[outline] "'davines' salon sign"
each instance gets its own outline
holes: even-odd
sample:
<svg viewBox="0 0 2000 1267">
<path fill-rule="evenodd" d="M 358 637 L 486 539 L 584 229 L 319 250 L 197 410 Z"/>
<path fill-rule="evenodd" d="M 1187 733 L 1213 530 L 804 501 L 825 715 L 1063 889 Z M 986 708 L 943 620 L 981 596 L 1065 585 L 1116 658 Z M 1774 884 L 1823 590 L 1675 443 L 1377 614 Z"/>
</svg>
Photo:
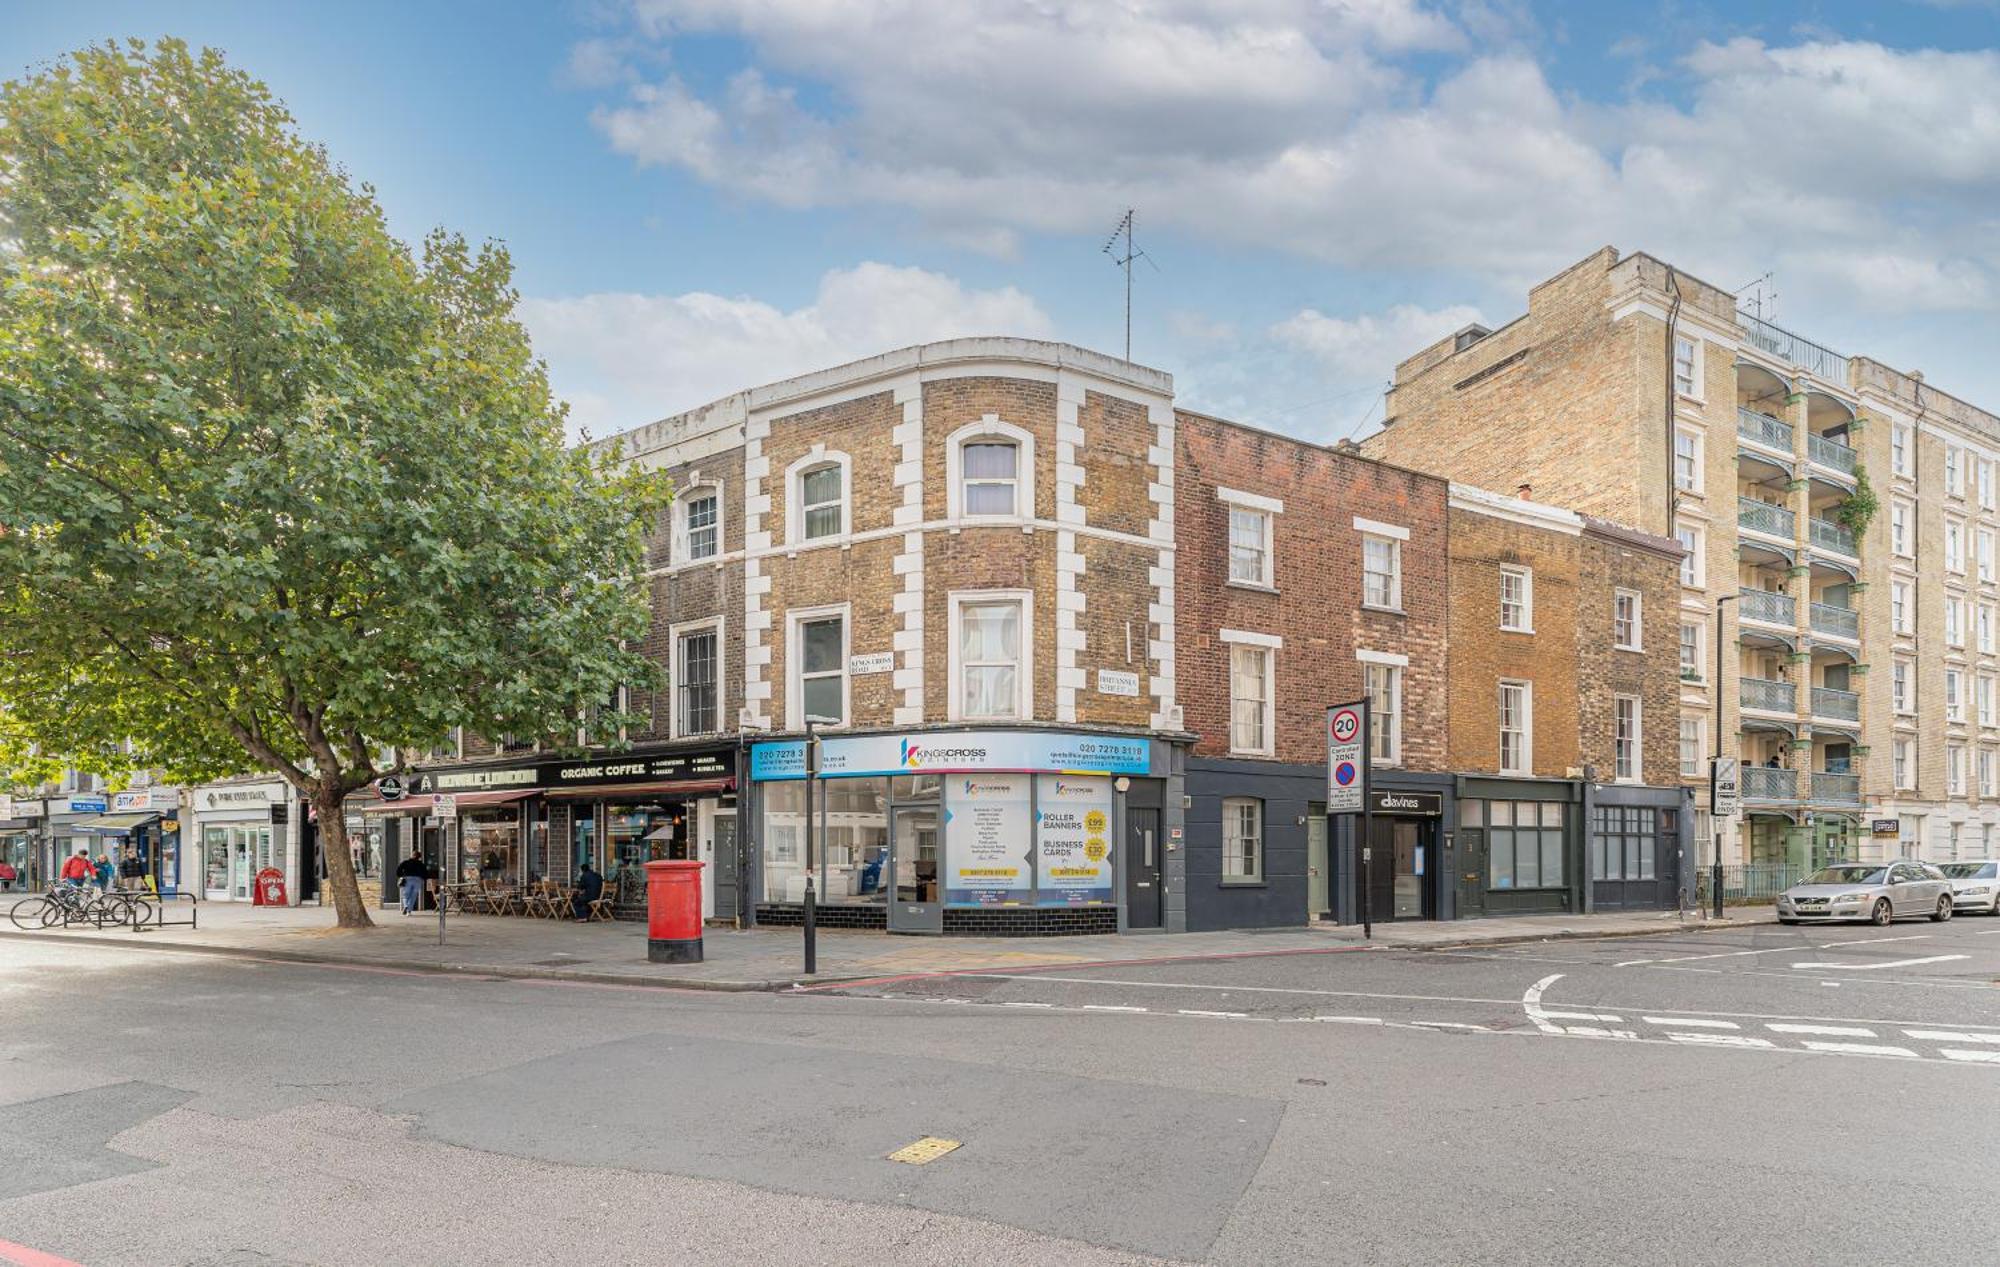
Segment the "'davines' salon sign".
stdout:
<svg viewBox="0 0 2000 1267">
<path fill-rule="evenodd" d="M 729 752 L 704 752 L 563 762 L 546 762 L 518 767 L 434 770 L 414 774 L 410 789 L 417 795 L 488 790 L 500 791 L 594 786 L 682 779 L 730 778 L 733 771 Z"/>
</svg>

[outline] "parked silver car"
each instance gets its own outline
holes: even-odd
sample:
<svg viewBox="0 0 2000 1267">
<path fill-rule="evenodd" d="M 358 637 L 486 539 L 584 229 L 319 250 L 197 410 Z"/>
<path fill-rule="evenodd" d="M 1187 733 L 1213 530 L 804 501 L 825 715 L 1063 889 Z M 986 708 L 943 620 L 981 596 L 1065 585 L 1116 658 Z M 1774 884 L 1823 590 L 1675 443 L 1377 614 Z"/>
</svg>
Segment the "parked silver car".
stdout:
<svg viewBox="0 0 2000 1267">
<path fill-rule="evenodd" d="M 1940 868 L 1951 884 L 1955 906 L 1958 911 L 1981 911 L 2000 916 L 2000 860 L 1989 859 L 1941 864 Z"/>
<path fill-rule="evenodd" d="M 1935 865 L 1908 859 L 1878 864 L 1847 863 L 1825 867 L 1783 892 L 1777 899 L 1778 921 L 1786 925 L 1809 921 L 1865 921 L 1884 926 L 1893 919 L 1922 915 L 1937 921 L 1950 919 L 1955 907 L 1951 883 Z"/>
</svg>

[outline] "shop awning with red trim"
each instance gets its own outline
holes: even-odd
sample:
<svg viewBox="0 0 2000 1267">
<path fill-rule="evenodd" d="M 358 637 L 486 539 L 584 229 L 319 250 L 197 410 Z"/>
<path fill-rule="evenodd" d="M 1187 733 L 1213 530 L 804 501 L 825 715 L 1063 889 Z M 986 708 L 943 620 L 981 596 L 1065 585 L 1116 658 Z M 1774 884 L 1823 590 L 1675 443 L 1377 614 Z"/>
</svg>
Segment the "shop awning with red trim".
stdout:
<svg viewBox="0 0 2000 1267">
<path fill-rule="evenodd" d="M 635 796 L 659 796 L 664 795 L 687 796 L 730 790 L 734 787 L 734 780 L 729 778 L 711 778 L 661 781 L 547 790 L 544 794 L 554 799 L 595 799 L 620 800 Z"/>
</svg>

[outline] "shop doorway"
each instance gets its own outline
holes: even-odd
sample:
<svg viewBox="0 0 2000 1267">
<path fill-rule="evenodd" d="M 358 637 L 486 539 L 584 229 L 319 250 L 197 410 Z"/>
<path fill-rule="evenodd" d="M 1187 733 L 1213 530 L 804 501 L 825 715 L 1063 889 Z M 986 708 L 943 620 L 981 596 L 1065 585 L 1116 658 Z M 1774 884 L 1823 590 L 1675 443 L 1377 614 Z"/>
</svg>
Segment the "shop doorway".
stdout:
<svg viewBox="0 0 2000 1267">
<path fill-rule="evenodd" d="M 939 889 L 939 809 L 932 806 L 900 806 L 891 810 L 890 867 L 892 882 L 887 923 L 890 932 L 937 934 L 942 933 L 942 904 Z"/>
<path fill-rule="evenodd" d="M 1371 915 L 1375 921 L 1419 920 L 1435 918 L 1434 883 L 1436 840 L 1435 820 L 1377 816 L 1373 821 L 1373 858 L 1367 865 Z"/>
<path fill-rule="evenodd" d="M 1162 898 L 1160 852 L 1160 810 L 1133 808 L 1127 810 L 1126 885 L 1127 928 L 1159 928 L 1162 922 Z"/>
</svg>

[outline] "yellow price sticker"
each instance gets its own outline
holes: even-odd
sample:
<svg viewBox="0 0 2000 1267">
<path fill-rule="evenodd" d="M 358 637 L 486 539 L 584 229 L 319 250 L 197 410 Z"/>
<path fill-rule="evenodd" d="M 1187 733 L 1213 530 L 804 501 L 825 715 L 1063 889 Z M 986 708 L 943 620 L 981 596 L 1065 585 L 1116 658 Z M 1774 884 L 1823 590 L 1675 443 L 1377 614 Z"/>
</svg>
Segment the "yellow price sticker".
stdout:
<svg viewBox="0 0 2000 1267">
<path fill-rule="evenodd" d="M 1093 861 L 1102 861 L 1108 852 L 1105 842 L 1101 837 L 1093 836 L 1087 840 L 1084 849 L 1085 856 Z"/>
<path fill-rule="evenodd" d="M 1105 831 L 1108 824 L 1107 816 L 1100 810 L 1092 809 L 1086 815 L 1084 821 L 1085 829 L 1092 833 L 1101 833 Z"/>
</svg>

